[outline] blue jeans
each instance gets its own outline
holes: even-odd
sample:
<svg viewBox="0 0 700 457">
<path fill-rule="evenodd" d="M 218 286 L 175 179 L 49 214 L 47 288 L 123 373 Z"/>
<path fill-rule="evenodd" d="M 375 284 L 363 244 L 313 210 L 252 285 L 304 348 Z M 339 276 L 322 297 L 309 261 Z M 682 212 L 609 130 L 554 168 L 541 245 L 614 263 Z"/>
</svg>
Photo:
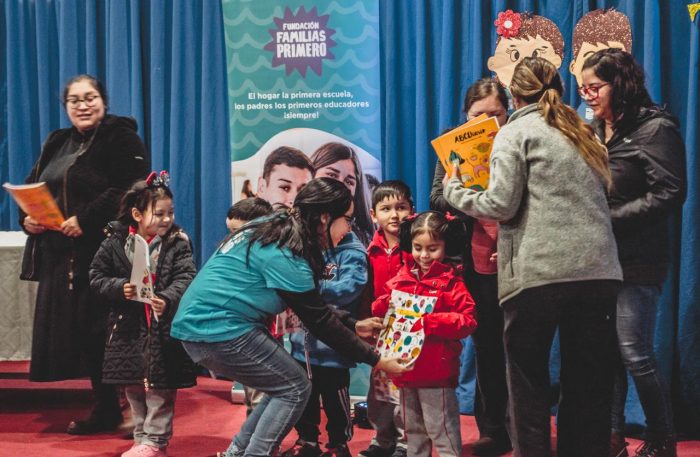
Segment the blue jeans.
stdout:
<svg viewBox="0 0 700 457">
<path fill-rule="evenodd" d="M 623 284 L 617 303 L 617 319 L 616 324 L 621 360 L 616 368 L 612 412 L 612 430 L 623 434 L 625 424 L 624 409 L 627 393 L 627 370 L 633 378 L 647 422 L 646 439 L 662 439 L 673 437 L 674 432 L 669 389 L 657 369 L 654 351 L 654 343 L 657 303 L 660 291 L 659 287 L 628 284 Z"/>
<path fill-rule="evenodd" d="M 183 345 L 193 361 L 219 374 L 235 380 L 249 387 L 266 394 L 260 403 L 247 418 L 226 452 L 226 456 L 270 456 L 277 450 L 281 442 L 298 420 L 302 413 L 311 393 L 311 384 L 304 369 L 285 350 L 282 345 L 263 329 L 255 329 L 230 341 L 215 343 L 184 342 Z"/>
</svg>

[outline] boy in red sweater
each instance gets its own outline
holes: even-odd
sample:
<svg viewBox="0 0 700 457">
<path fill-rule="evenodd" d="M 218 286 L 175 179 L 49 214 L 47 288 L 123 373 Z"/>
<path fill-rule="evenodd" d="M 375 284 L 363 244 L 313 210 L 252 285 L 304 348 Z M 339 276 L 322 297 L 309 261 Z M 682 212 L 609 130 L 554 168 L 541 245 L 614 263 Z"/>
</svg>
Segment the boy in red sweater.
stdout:
<svg viewBox="0 0 700 457">
<path fill-rule="evenodd" d="M 373 239 L 368 247 L 369 264 L 373 279 L 372 301 L 385 293 L 386 283 L 397 274 L 403 264 L 414 262 L 410 254 L 399 249 L 399 230 L 401 221 L 414 212 L 410 189 L 403 181 L 391 180 L 379 184 L 373 192 L 371 214 L 373 221 L 380 228 L 375 233 Z M 368 396 L 368 419 L 376 433 L 368 449 L 359 453 L 359 457 L 406 457 L 406 439 L 399 405 L 377 399 L 372 382 L 371 381 Z M 370 314 L 369 309 L 366 315 Z"/>
</svg>

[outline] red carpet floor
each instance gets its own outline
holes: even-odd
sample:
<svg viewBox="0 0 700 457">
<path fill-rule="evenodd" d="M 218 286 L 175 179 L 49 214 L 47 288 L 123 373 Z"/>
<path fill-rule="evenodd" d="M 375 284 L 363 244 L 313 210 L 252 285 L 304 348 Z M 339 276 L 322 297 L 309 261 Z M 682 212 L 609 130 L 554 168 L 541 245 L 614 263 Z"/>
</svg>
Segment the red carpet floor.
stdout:
<svg viewBox="0 0 700 457">
<path fill-rule="evenodd" d="M 84 437 L 71 436 L 63 433 L 69 421 L 86 414 L 89 403 L 89 382 L 81 380 L 50 383 L 31 383 L 26 380 L 27 362 L 0 362 L 0 457 L 116 457 L 130 447 L 132 442 L 125 437 L 129 430 L 127 426 L 116 434 L 103 434 Z M 230 382 L 200 377 L 196 388 L 180 390 L 178 394 L 173 437 L 168 450 L 170 457 L 207 457 L 225 449 L 245 417 L 245 408 L 241 405 L 233 405 L 230 401 Z M 372 431 L 355 427 L 355 436 L 349 445 L 353 455 L 366 448 L 372 436 Z M 479 436 L 472 416 L 462 416 L 462 433 L 464 444 L 474 440 Z M 679 444 L 679 457 L 700 456 L 700 441 L 686 441 Z M 292 445 L 295 439 L 294 430 L 284 441 L 283 450 Z M 639 441 L 631 440 L 630 451 L 639 445 Z M 466 445 L 463 456 L 471 456 Z"/>
</svg>

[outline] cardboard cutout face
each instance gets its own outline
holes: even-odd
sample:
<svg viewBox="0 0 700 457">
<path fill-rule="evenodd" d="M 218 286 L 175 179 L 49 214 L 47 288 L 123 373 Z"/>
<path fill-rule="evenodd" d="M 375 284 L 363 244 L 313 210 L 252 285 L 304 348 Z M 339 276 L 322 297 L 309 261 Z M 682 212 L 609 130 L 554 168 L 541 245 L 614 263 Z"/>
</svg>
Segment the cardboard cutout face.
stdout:
<svg viewBox="0 0 700 457">
<path fill-rule="evenodd" d="M 514 38 L 509 38 L 501 39 L 497 45 L 493 56 L 488 59 L 487 65 L 490 70 L 496 73 L 499 81 L 504 87 L 509 87 L 515 67 L 518 63 L 526 57 L 539 57 L 547 59 L 558 68 L 561 66 L 562 59 L 555 51 L 551 43 L 543 38 L 539 34 L 535 37 L 525 37 L 524 39 Z"/>
<path fill-rule="evenodd" d="M 617 48 L 628 52 L 632 52 L 632 39 L 630 22 L 626 15 L 613 9 L 598 9 L 590 12 L 583 16 L 576 24 L 573 35 L 573 58 L 569 67 L 571 73 L 575 76 L 579 87 L 582 83 L 581 71 L 586 59 L 596 52 L 608 48 Z"/>
<path fill-rule="evenodd" d="M 488 68 L 495 73 L 500 84 L 506 87 L 510 86 L 514 70 L 518 63 L 526 57 L 539 57 L 548 60 L 558 69 L 561 65 L 564 54 L 564 40 L 556 24 L 544 17 L 527 13 L 519 13 L 507 10 L 498 14 L 498 19 L 494 22 L 499 36 L 493 56 L 488 59 L 487 64 Z"/>
</svg>

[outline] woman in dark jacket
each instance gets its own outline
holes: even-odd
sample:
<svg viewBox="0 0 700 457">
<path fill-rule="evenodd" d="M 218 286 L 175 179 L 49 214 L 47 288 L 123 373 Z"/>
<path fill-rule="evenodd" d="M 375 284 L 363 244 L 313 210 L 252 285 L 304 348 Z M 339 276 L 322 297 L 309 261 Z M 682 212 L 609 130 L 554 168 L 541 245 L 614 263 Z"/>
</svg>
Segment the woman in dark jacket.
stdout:
<svg viewBox="0 0 700 457">
<path fill-rule="evenodd" d="M 593 55 L 583 64 L 581 95 L 597 117 L 594 126 L 608 148 L 612 185 L 609 197 L 611 216 L 624 278 L 617 304 L 617 332 L 622 362 L 618 369 L 612 415 L 612 455 L 627 456 L 624 438 L 624 407 L 627 391 L 625 367 L 634 380 L 647 421 L 646 439 L 643 447 L 637 452 L 638 456 L 676 456 L 675 439 L 668 385 L 657 370 L 653 347 L 657 302 L 669 263 L 669 248 L 668 217 L 683 204 L 686 190 L 685 152 L 677 120 L 663 109 L 653 104 L 645 87 L 643 70 L 629 53 L 616 49 L 606 49 Z"/>
<path fill-rule="evenodd" d="M 150 157 L 137 133 L 136 123 L 133 119 L 105 114 L 108 103 L 106 91 L 100 82 L 88 75 L 80 75 L 70 80 L 64 88 L 63 101 L 73 127 L 52 132 L 46 140 L 40 157 L 26 182 L 46 182 L 66 220 L 58 231 L 49 230 L 24 214 L 20 214 L 20 223 L 35 241 L 34 255 L 29 266 L 39 281 L 34 321 L 30 381 L 56 381 L 90 376 L 95 403 L 94 408 L 87 420 L 70 422 L 67 433 L 84 434 L 115 429 L 122 420 L 116 387 L 102 384 L 101 376 L 107 309 L 99 304 L 90 293 L 88 274 L 90 263 L 103 238 L 102 228 L 116 216 L 120 198 L 133 182 L 145 176 L 150 166 Z"/>
</svg>

